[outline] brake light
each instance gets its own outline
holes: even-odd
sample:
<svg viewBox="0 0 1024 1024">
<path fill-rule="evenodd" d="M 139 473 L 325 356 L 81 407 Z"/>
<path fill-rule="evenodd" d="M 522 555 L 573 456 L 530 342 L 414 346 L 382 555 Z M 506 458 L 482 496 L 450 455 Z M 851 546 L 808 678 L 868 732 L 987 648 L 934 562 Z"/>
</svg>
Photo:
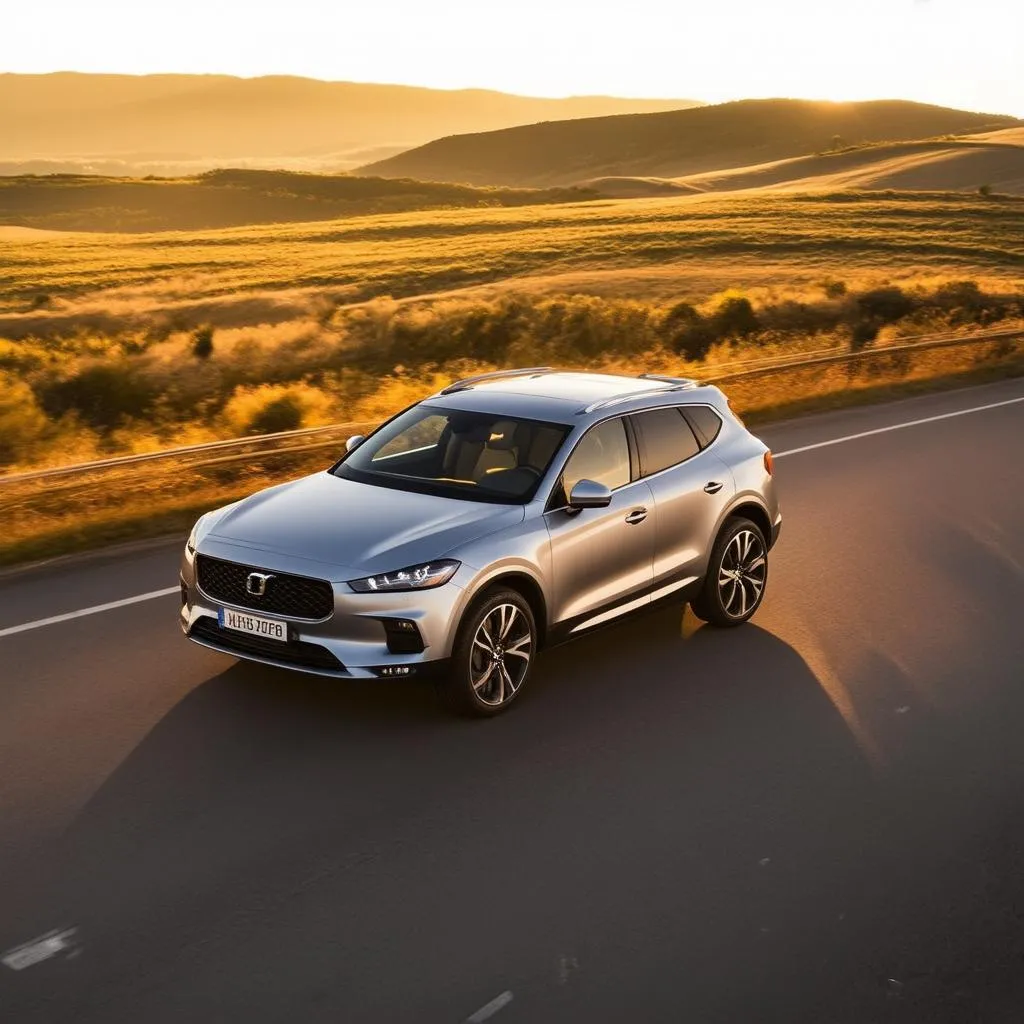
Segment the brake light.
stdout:
<svg viewBox="0 0 1024 1024">
<path fill-rule="evenodd" d="M 764 465 L 765 469 L 770 476 L 773 475 L 773 458 L 771 450 L 766 450 L 763 457 Z"/>
</svg>

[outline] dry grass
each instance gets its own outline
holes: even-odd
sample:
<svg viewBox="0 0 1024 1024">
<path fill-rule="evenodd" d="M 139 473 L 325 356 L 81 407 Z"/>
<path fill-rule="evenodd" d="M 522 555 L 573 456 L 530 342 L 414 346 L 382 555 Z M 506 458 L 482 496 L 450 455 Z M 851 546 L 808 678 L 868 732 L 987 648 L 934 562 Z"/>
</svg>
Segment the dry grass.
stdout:
<svg viewBox="0 0 1024 1024">
<path fill-rule="evenodd" d="M 149 330 L 205 322 L 239 325 L 280 321 L 329 303 L 364 300 L 379 295 L 418 296 L 495 282 L 527 280 L 559 289 L 566 274 L 624 275 L 623 288 L 652 272 L 655 278 L 676 273 L 683 289 L 692 275 L 742 287 L 764 262 L 783 278 L 834 271 L 843 277 L 927 274 L 988 275 L 1005 281 L 1024 279 L 1024 242 L 1019 231 L 1024 201 L 941 194 L 869 194 L 839 192 L 813 195 L 765 194 L 707 195 L 667 199 L 622 200 L 513 209 L 450 210 L 366 217 L 354 221 L 238 228 L 190 234 L 112 235 L 71 234 L 36 239 L 0 239 L 0 263 L 4 268 L 0 313 L 0 337 L 51 336 L 81 329 L 137 326 Z M 45 295 L 45 308 L 31 309 Z"/>
</svg>

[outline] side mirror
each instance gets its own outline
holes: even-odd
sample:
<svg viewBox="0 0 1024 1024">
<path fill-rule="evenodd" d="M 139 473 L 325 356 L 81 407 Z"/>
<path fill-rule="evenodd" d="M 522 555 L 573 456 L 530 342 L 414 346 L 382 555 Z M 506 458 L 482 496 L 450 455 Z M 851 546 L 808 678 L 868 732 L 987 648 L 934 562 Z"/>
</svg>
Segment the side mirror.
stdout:
<svg viewBox="0 0 1024 1024">
<path fill-rule="evenodd" d="M 345 447 L 346 453 L 350 452 L 363 443 L 365 439 L 365 435 L 353 435 L 347 439 Z"/>
<path fill-rule="evenodd" d="M 609 488 L 603 484 L 587 479 L 581 479 L 573 486 L 568 499 L 569 508 L 576 511 L 591 508 L 605 508 L 611 503 L 612 494 Z"/>
</svg>

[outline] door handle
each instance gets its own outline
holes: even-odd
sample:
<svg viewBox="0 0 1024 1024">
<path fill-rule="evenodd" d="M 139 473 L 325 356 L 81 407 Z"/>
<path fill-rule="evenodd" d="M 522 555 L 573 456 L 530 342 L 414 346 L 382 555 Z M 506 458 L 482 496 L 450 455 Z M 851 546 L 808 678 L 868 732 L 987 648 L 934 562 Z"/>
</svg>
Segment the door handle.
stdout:
<svg viewBox="0 0 1024 1024">
<path fill-rule="evenodd" d="M 706 484 L 703 489 L 707 494 L 716 494 L 722 489 L 723 485 L 721 482 L 711 481 Z"/>
<path fill-rule="evenodd" d="M 625 521 L 627 524 L 634 525 L 641 523 L 647 518 L 648 512 L 646 508 L 641 507 L 632 511 L 625 517 Z"/>
</svg>

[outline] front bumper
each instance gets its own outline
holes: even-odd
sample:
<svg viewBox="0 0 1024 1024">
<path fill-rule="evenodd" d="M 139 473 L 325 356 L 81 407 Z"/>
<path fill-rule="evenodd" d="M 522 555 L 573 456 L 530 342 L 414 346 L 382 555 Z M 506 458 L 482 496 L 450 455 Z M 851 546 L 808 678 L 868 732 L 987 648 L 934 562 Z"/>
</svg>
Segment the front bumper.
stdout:
<svg viewBox="0 0 1024 1024">
<path fill-rule="evenodd" d="M 220 652 L 256 662 L 336 678 L 383 678 L 427 675 L 441 667 L 450 656 L 455 631 L 464 607 L 465 593 L 462 585 L 472 572 L 464 566 L 449 583 L 424 591 L 366 594 L 353 592 L 345 582 L 333 582 L 334 606 L 331 615 L 319 621 L 310 621 L 219 602 L 200 590 L 196 577 L 195 557 L 186 551 L 182 559 L 180 625 L 185 635 L 195 643 Z M 221 628 L 217 619 L 221 608 L 234 608 L 288 624 L 289 643 L 261 638 Z M 267 552 L 246 551 L 245 563 L 262 570 L 296 573 L 296 567 Z M 404 645 L 395 630 L 397 622 L 411 623 L 412 642 Z M 212 556 L 240 560 L 239 554 L 216 550 Z M 309 569 L 305 574 L 324 579 L 326 574 Z M 423 647 L 412 653 L 398 653 L 404 647 Z"/>
</svg>

